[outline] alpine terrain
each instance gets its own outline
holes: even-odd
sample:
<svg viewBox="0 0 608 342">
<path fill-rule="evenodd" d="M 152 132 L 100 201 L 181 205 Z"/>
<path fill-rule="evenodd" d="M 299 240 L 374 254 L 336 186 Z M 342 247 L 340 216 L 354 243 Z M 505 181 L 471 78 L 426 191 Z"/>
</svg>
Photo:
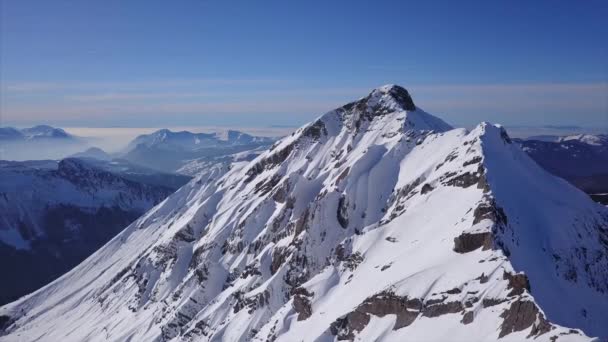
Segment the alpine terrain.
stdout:
<svg viewBox="0 0 608 342">
<path fill-rule="evenodd" d="M 586 194 L 538 166 L 499 126 L 483 123 L 472 130 L 456 129 L 417 107 L 404 87 L 389 85 L 374 90 L 366 97 L 329 112 L 276 143 L 253 160 L 210 167 L 136 221 L 76 268 L 42 289 L 0 309 L 1 341 L 324 341 L 347 340 L 372 341 L 589 341 L 593 337 L 608 338 L 608 209 L 592 201 Z"/>
<path fill-rule="evenodd" d="M 4 275 L 0 287 L 0 304 L 8 303 L 47 284 L 75 266 L 107 242 L 129 224 L 171 194 L 178 186 L 171 186 L 186 177 L 174 175 L 168 176 L 130 172 L 109 171 L 93 161 L 70 158 L 59 161 L 30 161 L 20 162 L 0 161 L 0 271 Z M 163 179 L 163 184 L 153 182 Z"/>
</svg>

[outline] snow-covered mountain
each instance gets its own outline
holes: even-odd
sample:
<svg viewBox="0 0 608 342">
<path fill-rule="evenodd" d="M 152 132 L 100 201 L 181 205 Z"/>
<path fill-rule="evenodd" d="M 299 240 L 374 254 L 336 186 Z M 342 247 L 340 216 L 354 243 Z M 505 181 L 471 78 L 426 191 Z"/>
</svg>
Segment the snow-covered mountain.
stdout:
<svg viewBox="0 0 608 342">
<path fill-rule="evenodd" d="M 608 134 L 588 134 L 582 133 L 580 134 L 566 135 L 562 136 L 558 135 L 545 135 L 531 136 L 525 139 L 526 140 L 544 141 L 549 142 L 554 142 L 558 143 L 568 141 L 578 141 L 587 144 L 597 146 L 604 146 L 608 145 Z"/>
<path fill-rule="evenodd" d="M 532 137 L 524 140 L 516 139 L 517 143 L 540 165 L 550 172 L 567 180 L 584 191 L 591 194 L 608 192 L 608 135 L 600 135 L 581 134 L 569 136 L 554 136 Z"/>
<path fill-rule="evenodd" d="M 75 266 L 108 241 L 127 225 L 165 198 L 176 189 L 170 185 L 175 181 L 171 179 L 164 181 L 170 186 L 163 186 L 146 181 L 153 176 L 123 172 L 110 172 L 103 168 L 78 159 L 65 159 L 60 161 L 0 162 L 0 272 L 4 275 L 0 287 L 0 303 L 6 303 L 43 286 Z"/>
<path fill-rule="evenodd" d="M 220 157 L 226 157 L 233 154 L 262 147 L 268 147 L 276 139 L 265 137 L 259 137 L 236 131 L 229 130 L 225 132 L 211 133 L 194 133 L 186 131 L 174 132 L 167 129 L 162 129 L 153 133 L 139 136 L 129 143 L 121 157 L 135 163 L 160 170 L 174 172 L 194 160 L 204 160 L 211 161 Z"/>
<path fill-rule="evenodd" d="M 85 140 L 79 137 L 69 134 L 62 129 L 44 125 L 40 125 L 29 128 L 19 129 L 11 127 L 0 127 L 0 160 L 17 160 L 21 161 L 30 160 L 53 159 L 59 159 L 71 154 L 83 148 L 87 144 Z"/>
<path fill-rule="evenodd" d="M 417 107 L 406 90 L 398 86 L 383 86 L 359 100 L 329 112 L 280 141 L 252 161 L 210 168 L 135 222 L 72 271 L 33 294 L 0 308 L 1 341 L 46 340 L 129 341 L 310 341 L 358 340 L 367 341 L 522 341 L 586 341 L 591 336 L 608 337 L 608 209 L 590 200 L 584 193 L 539 167 L 499 126 L 483 123 L 472 130 L 456 129 Z"/>
<path fill-rule="evenodd" d="M 5 141 L 10 140 L 8 141 L 43 140 L 49 140 L 53 139 L 58 140 L 73 140 L 77 139 L 60 128 L 56 128 L 46 125 L 39 125 L 30 128 L 18 129 L 11 127 L 0 127 L 0 140 Z"/>
</svg>

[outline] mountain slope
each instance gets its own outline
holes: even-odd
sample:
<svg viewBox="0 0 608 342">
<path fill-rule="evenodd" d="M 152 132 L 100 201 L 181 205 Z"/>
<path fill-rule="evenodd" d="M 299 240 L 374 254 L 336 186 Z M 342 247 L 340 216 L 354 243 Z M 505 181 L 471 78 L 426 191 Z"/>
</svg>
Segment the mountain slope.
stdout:
<svg viewBox="0 0 608 342">
<path fill-rule="evenodd" d="M 607 286 L 608 211 L 565 182 L 546 173 L 514 144 L 502 128 L 483 123 L 470 132 L 454 128 L 416 107 L 405 88 L 385 85 L 359 100 L 328 113 L 280 141 L 251 162 L 236 163 L 226 170 L 220 165 L 205 172 L 143 216 L 71 272 L 32 295 L 0 309 L 6 341 L 25 339 L 122 340 L 330 341 L 335 340 L 510 340 L 571 341 L 588 340 L 587 335 L 608 337 L 604 319 L 608 305 Z"/>
<path fill-rule="evenodd" d="M 0 285 L 0 303 L 6 303 L 43 286 L 75 266 L 104 244 L 143 213 L 172 193 L 174 189 L 157 185 L 151 185 L 125 178 L 77 159 L 65 159 L 60 161 L 0 162 L 0 270 L 5 277 Z"/>
</svg>

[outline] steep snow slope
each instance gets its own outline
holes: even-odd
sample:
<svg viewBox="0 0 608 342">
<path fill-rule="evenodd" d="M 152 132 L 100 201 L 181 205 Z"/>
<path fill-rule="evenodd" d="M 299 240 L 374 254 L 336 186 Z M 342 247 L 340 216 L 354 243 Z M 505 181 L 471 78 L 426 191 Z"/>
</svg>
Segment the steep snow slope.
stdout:
<svg viewBox="0 0 608 342">
<path fill-rule="evenodd" d="M 172 193 L 175 189 L 131 180 L 76 159 L 65 159 L 61 161 L 0 162 L 0 271 L 4 275 L 0 287 L 0 303 L 7 303 L 48 283 L 75 266 L 108 241 L 127 225 Z"/>
<path fill-rule="evenodd" d="M 299 341 L 368 340 L 397 341 L 443 341 L 502 340 L 575 341 L 590 340 L 586 335 L 608 337 L 608 327 L 604 324 L 608 306 L 607 233 L 608 211 L 565 182 L 546 173 L 511 141 L 503 128 L 483 123 L 470 132 L 454 128 L 416 107 L 405 88 L 385 85 L 359 100 L 328 113 L 273 145 L 271 149 L 252 161 L 234 164 L 228 171 L 220 164 L 206 171 L 134 223 L 71 272 L 36 293 L 0 309 L 4 341 L 35 340 L 148 341 L 152 340 Z"/>
</svg>

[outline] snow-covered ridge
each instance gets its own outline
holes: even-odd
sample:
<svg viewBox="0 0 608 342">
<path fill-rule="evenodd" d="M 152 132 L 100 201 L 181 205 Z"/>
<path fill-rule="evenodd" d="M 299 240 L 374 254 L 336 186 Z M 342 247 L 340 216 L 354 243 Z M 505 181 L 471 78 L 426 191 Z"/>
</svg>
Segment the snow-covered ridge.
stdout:
<svg viewBox="0 0 608 342">
<path fill-rule="evenodd" d="M 608 275 L 608 211 L 565 182 L 544 172 L 512 141 L 504 129 L 484 122 L 471 131 L 455 129 L 417 107 L 405 89 L 391 85 L 373 90 L 368 96 L 329 112 L 281 140 L 252 161 L 207 170 L 134 223 L 70 273 L 36 293 L 0 309 L 6 341 L 38 338 L 88 340 L 263 341 L 404 340 L 453 341 L 490 340 L 585 341 L 591 336 L 608 337 L 605 324 Z"/>
</svg>

